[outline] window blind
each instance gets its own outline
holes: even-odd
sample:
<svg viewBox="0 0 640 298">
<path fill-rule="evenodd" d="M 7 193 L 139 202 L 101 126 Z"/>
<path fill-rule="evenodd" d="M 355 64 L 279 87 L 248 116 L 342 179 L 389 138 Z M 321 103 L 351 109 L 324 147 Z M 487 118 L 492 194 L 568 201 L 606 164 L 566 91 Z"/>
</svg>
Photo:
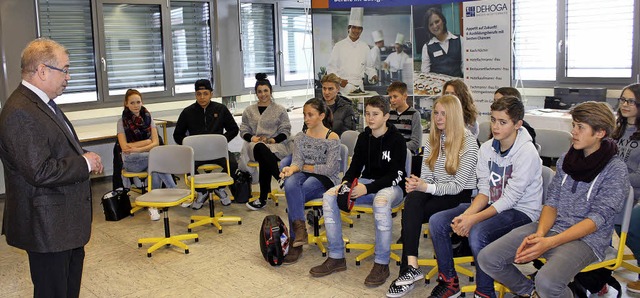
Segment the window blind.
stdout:
<svg viewBox="0 0 640 298">
<path fill-rule="evenodd" d="M 618 78 L 628 78 L 632 76 L 633 31 L 634 13 L 634 0 L 567 0 L 566 7 L 567 14 L 565 19 L 566 27 L 566 77 L 595 77 Z"/>
<path fill-rule="evenodd" d="M 517 0 L 513 2 L 513 45 L 515 76 L 515 80 L 543 80 L 556 81 L 556 76 L 557 6 L 556 0 Z"/>
<path fill-rule="evenodd" d="M 173 60 L 175 77 L 176 93 L 189 92 L 193 92 L 193 83 L 199 79 L 208 79 L 212 81 L 212 56 L 210 22 L 210 10 L 208 2 L 193 2 L 171 1 L 171 20 L 173 52 Z"/>
<path fill-rule="evenodd" d="M 313 77 L 312 70 L 311 61 L 313 61 L 311 27 L 311 18 L 310 14 L 306 12 L 304 8 L 283 8 L 281 17 L 283 53 L 283 68 L 284 81 L 305 80 Z"/>
<path fill-rule="evenodd" d="M 95 101 L 97 99 L 95 95 L 96 89 L 96 77 L 90 1 L 82 0 L 58 0 L 54 1 L 44 0 L 38 0 L 38 7 L 40 35 L 54 40 L 65 46 L 69 51 L 71 79 L 64 94 L 74 93 L 91 92 Z"/>
<path fill-rule="evenodd" d="M 241 3 L 241 21 L 243 60 L 245 83 L 245 87 L 250 87 L 254 85 L 256 73 L 266 73 L 271 79 L 275 74 L 275 48 L 276 50 L 274 31 L 274 5 L 261 3 Z"/>
</svg>

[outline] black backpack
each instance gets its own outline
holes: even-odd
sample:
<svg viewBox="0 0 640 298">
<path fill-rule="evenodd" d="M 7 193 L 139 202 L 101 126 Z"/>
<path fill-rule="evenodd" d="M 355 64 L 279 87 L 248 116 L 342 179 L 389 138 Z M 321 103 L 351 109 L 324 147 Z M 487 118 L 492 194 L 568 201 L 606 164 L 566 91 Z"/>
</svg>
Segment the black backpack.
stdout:
<svg viewBox="0 0 640 298">
<path fill-rule="evenodd" d="M 235 183 L 229 186 L 231 193 L 234 197 L 234 203 L 247 203 L 251 195 L 251 186 L 252 178 L 251 173 L 237 169 L 234 173 L 232 177 Z"/>
<path fill-rule="evenodd" d="M 289 248 L 289 235 L 287 227 L 279 216 L 275 215 L 267 215 L 263 221 L 260 230 L 260 247 L 262 254 L 266 261 L 270 263 L 273 266 L 277 266 L 282 264 L 284 258 L 288 252 Z"/>
</svg>

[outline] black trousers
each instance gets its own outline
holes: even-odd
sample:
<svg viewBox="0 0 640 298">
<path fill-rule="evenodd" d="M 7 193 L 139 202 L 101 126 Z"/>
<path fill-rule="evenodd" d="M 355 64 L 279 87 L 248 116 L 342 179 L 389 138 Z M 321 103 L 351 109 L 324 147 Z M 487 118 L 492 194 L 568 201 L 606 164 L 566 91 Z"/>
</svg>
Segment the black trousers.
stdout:
<svg viewBox="0 0 640 298">
<path fill-rule="evenodd" d="M 431 216 L 438 212 L 456 207 L 461 203 L 470 202 L 472 190 L 466 189 L 457 194 L 451 195 L 437 196 L 432 194 L 416 191 L 409 193 L 406 198 L 402 216 L 402 227 L 403 251 L 401 269 L 407 268 L 407 256 L 418 256 L 418 250 L 422 227 L 422 223 L 428 223 Z"/>
<path fill-rule="evenodd" d="M 254 151 L 254 157 L 259 165 L 259 177 L 260 195 L 259 200 L 264 201 L 267 199 L 268 195 L 271 191 L 271 178 L 279 179 L 279 175 L 278 162 L 280 159 L 273 153 L 270 150 L 264 143 L 259 143 L 254 146 L 253 153 Z"/>
<path fill-rule="evenodd" d="M 83 263 L 85 255 L 84 247 L 81 247 L 73 249 L 59 252 L 45 253 L 40 253 L 28 251 L 31 277 L 34 285 L 34 297 L 58 297 L 62 298 L 71 297 L 79 297 L 83 267 Z"/>
</svg>

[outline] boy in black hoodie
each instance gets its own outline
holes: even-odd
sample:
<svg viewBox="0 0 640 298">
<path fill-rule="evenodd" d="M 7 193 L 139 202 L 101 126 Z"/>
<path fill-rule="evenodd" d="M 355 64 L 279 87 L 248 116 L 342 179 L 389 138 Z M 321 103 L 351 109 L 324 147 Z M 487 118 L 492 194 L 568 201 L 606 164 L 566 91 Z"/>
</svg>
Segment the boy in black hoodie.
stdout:
<svg viewBox="0 0 640 298">
<path fill-rule="evenodd" d="M 405 163 L 407 155 L 406 144 L 403 137 L 393 125 L 388 125 L 387 121 L 389 117 L 389 104 L 380 97 L 375 96 L 365 103 L 365 116 L 368 127 L 358 137 L 350 166 L 341 182 L 350 186 L 353 180 L 358 178 L 358 185 L 352 188 L 351 197 L 356 198 L 356 204 L 373 205 L 376 229 L 375 252 L 375 262 L 371 271 L 364 281 L 366 286 L 378 286 L 384 283 L 389 275 L 390 248 L 392 233 L 392 222 L 391 209 L 399 205 L 403 199 L 403 195 L 405 171 Z M 328 241 L 329 256 L 324 263 L 311 269 L 310 274 L 314 277 L 325 276 L 335 272 L 346 270 L 346 262 L 344 256 L 344 244 L 342 236 L 342 225 L 337 200 L 337 192 L 341 184 L 328 190 L 323 197 L 323 205 L 326 233 Z"/>
</svg>

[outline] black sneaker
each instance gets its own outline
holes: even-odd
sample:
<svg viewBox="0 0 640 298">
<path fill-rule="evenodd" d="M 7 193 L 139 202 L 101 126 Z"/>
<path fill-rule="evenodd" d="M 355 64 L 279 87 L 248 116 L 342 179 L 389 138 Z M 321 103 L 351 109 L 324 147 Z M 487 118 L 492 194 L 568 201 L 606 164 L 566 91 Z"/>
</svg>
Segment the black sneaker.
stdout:
<svg viewBox="0 0 640 298">
<path fill-rule="evenodd" d="M 420 268 L 414 268 L 413 266 L 409 265 L 407 270 L 396 279 L 395 284 L 398 286 L 408 285 L 412 284 L 417 281 L 424 279 L 424 274 L 421 270 Z"/>
<path fill-rule="evenodd" d="M 251 202 L 246 203 L 246 205 L 250 210 L 257 211 L 262 209 L 267 205 L 266 200 L 264 201 L 258 199 Z"/>
<path fill-rule="evenodd" d="M 395 298 L 396 297 L 401 297 L 405 295 L 414 288 L 414 283 L 400 286 L 396 284 L 395 280 L 394 282 L 392 282 L 386 294 L 387 297 Z"/>
<path fill-rule="evenodd" d="M 457 277 L 446 279 L 444 275 L 440 273 L 437 280 L 438 284 L 432 291 L 429 298 L 452 298 L 459 297 L 461 294 L 459 283 Z"/>
</svg>

